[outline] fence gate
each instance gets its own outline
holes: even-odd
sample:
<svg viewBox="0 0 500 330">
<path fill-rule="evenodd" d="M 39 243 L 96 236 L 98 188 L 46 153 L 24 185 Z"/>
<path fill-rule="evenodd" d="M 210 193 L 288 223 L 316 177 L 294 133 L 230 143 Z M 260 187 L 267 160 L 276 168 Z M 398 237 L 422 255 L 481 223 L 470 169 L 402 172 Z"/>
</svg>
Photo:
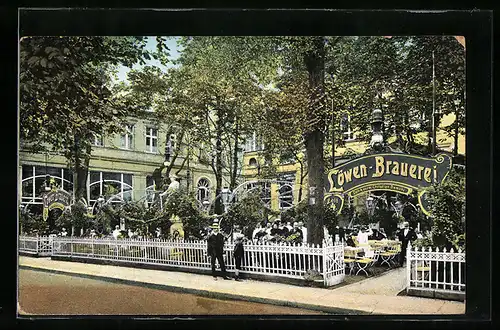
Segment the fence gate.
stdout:
<svg viewBox="0 0 500 330">
<path fill-rule="evenodd" d="M 336 242 L 334 243 L 330 241 L 324 242 L 323 243 L 323 274 L 324 282 L 325 286 L 332 286 L 343 282 L 345 276 L 344 253 L 344 245 L 340 242 Z"/>
</svg>

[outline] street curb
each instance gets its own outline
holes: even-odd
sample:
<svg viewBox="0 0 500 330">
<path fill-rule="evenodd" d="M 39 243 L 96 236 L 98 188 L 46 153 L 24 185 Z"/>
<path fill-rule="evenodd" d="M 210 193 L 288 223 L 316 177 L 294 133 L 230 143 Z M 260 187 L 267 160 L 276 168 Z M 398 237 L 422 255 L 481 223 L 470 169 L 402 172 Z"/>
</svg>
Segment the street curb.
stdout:
<svg viewBox="0 0 500 330">
<path fill-rule="evenodd" d="M 56 270 L 48 268 L 39 267 L 24 265 L 19 265 L 20 269 L 39 271 L 56 274 L 65 275 L 91 279 L 95 279 L 112 283 L 138 286 L 153 289 L 170 291 L 171 292 L 192 294 L 209 298 L 224 300 L 235 300 L 280 306 L 304 309 L 332 314 L 349 315 L 369 315 L 372 313 L 366 311 L 310 304 L 273 299 L 256 297 L 233 294 L 188 288 L 181 287 L 163 284 L 156 284 L 138 281 L 121 279 L 106 276 L 85 274 L 75 272 Z"/>
</svg>

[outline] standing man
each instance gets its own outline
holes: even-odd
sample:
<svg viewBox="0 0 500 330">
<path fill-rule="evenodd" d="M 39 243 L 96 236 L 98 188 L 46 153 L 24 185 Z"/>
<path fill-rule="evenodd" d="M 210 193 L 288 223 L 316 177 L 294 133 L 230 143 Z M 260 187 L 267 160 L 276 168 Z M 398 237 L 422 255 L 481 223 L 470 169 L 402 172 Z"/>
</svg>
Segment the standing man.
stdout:
<svg viewBox="0 0 500 330">
<path fill-rule="evenodd" d="M 239 273 L 241 269 L 241 266 L 244 255 L 244 250 L 243 243 L 245 239 L 244 235 L 243 235 L 239 226 L 235 226 L 235 232 L 233 235 L 234 241 L 234 245 L 235 243 L 233 254 L 234 254 L 235 262 L 235 280 L 237 281 L 241 281 L 240 276 L 239 278 Z"/>
<path fill-rule="evenodd" d="M 230 280 L 226 275 L 226 270 L 223 258 L 224 236 L 219 231 L 219 220 L 215 219 L 211 227 L 213 229 L 209 235 L 207 242 L 207 253 L 211 260 L 212 275 L 216 281 L 217 279 L 215 268 L 215 263 L 216 259 L 217 259 L 221 268 L 222 278 L 226 280 Z"/>
<path fill-rule="evenodd" d="M 406 258 L 406 254 L 407 248 L 409 242 L 413 242 L 413 241 L 418 238 L 413 229 L 409 228 L 409 223 L 404 221 L 403 226 L 403 230 L 400 231 L 397 236 L 400 242 L 402 242 L 401 247 L 401 249 L 399 261 L 399 265 L 402 266 Z"/>
</svg>

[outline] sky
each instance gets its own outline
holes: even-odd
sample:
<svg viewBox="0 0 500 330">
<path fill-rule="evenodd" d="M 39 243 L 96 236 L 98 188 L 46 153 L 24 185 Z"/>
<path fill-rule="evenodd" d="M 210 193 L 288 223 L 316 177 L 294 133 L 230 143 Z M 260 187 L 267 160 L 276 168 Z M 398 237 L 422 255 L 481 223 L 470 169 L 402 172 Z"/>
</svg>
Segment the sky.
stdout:
<svg viewBox="0 0 500 330">
<path fill-rule="evenodd" d="M 179 53 L 180 49 L 177 45 L 176 41 L 178 37 L 174 37 L 167 39 L 166 44 L 170 51 L 170 58 L 175 59 L 179 57 Z M 118 66 L 117 79 L 119 81 L 123 81 L 127 82 L 127 74 L 130 70 L 130 68 L 123 66 Z M 169 63 L 167 66 L 162 65 L 158 60 L 153 59 L 146 61 L 146 65 L 151 66 L 156 66 L 165 71 L 168 67 L 172 67 L 173 65 Z M 155 51 L 157 43 L 156 41 L 156 37 L 148 37 L 148 41 L 146 47 L 147 50 L 151 51 Z M 137 64 L 132 67 L 135 69 L 142 67 L 142 65 Z"/>
</svg>

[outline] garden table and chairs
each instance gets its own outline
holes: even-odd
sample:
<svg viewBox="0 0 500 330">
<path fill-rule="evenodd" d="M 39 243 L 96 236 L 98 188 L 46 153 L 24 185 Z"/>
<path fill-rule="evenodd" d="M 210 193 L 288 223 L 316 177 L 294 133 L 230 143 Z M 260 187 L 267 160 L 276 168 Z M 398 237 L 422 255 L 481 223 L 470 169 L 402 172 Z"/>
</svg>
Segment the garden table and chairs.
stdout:
<svg viewBox="0 0 500 330">
<path fill-rule="evenodd" d="M 387 265 L 389 268 L 397 264 L 397 258 L 401 250 L 401 242 L 389 240 L 382 240 L 380 241 L 369 241 L 369 244 L 378 252 L 376 252 L 379 257 L 380 263 L 382 265 Z"/>
</svg>

